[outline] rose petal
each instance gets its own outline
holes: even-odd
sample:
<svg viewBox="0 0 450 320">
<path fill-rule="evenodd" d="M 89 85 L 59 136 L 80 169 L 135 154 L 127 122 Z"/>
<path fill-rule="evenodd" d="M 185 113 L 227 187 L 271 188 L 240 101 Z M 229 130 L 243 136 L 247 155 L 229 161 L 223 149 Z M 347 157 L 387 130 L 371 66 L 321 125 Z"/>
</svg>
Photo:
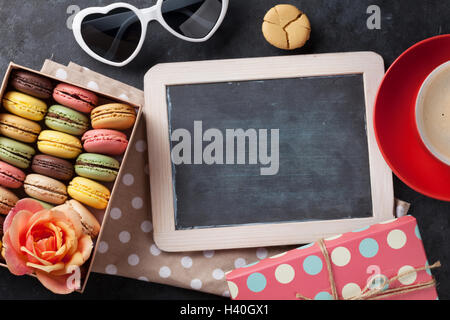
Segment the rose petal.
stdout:
<svg viewBox="0 0 450 320">
<path fill-rule="evenodd" d="M 83 265 L 89 258 L 91 254 L 93 247 L 93 241 L 89 235 L 84 235 L 79 239 L 78 246 L 78 251 L 73 255 L 69 261 L 67 261 L 64 270 L 59 271 L 55 272 L 56 275 L 60 275 L 70 273 L 73 271 L 74 266 L 78 267 Z"/>
<path fill-rule="evenodd" d="M 34 258 L 37 262 L 42 264 L 46 266 L 50 266 L 53 265 L 49 262 L 43 259 L 42 259 L 36 255 L 32 252 L 30 251 L 25 247 L 21 247 L 21 251 L 29 255 L 27 256 L 30 257 Z M 27 266 L 29 266 L 28 264 L 27 262 Z M 32 263 L 34 262 L 29 262 Z M 31 260 L 30 258 L 29 260 Z"/>
<path fill-rule="evenodd" d="M 52 265 L 43 265 L 27 262 L 27 266 L 30 267 L 34 269 L 38 269 L 48 273 L 52 273 L 51 272 L 60 270 L 64 269 L 64 263 L 59 263 Z"/>
<path fill-rule="evenodd" d="M 42 250 L 45 251 L 54 250 L 56 251 L 62 244 L 62 236 L 61 229 L 53 223 L 50 222 L 45 224 L 45 226 L 53 232 L 53 239 L 56 240 L 51 247 L 47 247 L 47 250 Z"/>
<path fill-rule="evenodd" d="M 38 240 L 34 244 L 34 249 L 37 249 L 39 253 L 52 251 L 53 252 L 58 249 L 57 248 L 55 242 L 55 238 L 53 235 L 47 238 Z"/>
<path fill-rule="evenodd" d="M 70 256 L 76 252 L 78 246 L 78 242 L 76 234 L 71 225 L 64 223 L 66 222 L 60 221 L 56 221 L 57 226 L 61 229 L 64 234 L 65 238 L 65 244 L 67 248 L 67 255 Z"/>
<path fill-rule="evenodd" d="M 12 274 L 19 276 L 32 273 L 32 269 L 26 266 L 26 260 L 23 255 L 16 252 L 11 245 L 10 237 L 8 232 L 3 235 L 3 243 L 4 257 L 8 268 Z"/>
<path fill-rule="evenodd" d="M 78 245 L 79 251 L 82 255 L 84 261 L 83 262 L 83 263 L 88 260 L 91 255 L 91 254 L 93 247 L 93 242 L 91 237 L 87 235 L 84 235 L 83 237 L 79 239 Z"/>
<path fill-rule="evenodd" d="M 83 235 L 78 241 L 78 248 L 77 252 L 70 256 L 69 260 L 65 262 L 65 266 L 63 270 L 52 272 L 52 274 L 57 275 L 62 275 L 73 272 L 74 267 L 78 267 L 84 264 L 90 257 L 92 252 L 93 246 L 93 241 L 89 235 Z"/>
<path fill-rule="evenodd" d="M 55 256 L 58 255 L 56 256 L 61 256 L 66 254 L 67 250 L 67 245 L 65 244 L 61 246 L 58 250 L 58 251 L 55 252 Z"/>
<path fill-rule="evenodd" d="M 40 224 L 46 224 L 44 223 L 60 220 L 64 221 L 66 218 L 64 214 L 59 212 L 52 212 L 48 210 L 43 210 L 34 214 L 32 218 L 30 219 L 28 223 L 27 230 L 32 231 L 34 227 Z"/>
<path fill-rule="evenodd" d="M 4 222 L 3 229 L 5 233 L 9 228 L 13 219 L 17 213 L 23 210 L 26 210 L 35 213 L 43 209 L 42 205 L 37 201 L 32 199 L 20 199 L 16 204 L 10 211 L 7 216 Z"/>
<path fill-rule="evenodd" d="M 57 276 L 52 275 L 54 274 L 49 274 L 45 272 L 38 270 L 36 270 L 36 275 L 38 279 L 45 287 L 51 291 L 56 294 L 68 294 L 72 293 L 75 289 L 67 285 L 68 280 L 71 275 Z"/>
<path fill-rule="evenodd" d="M 26 241 L 26 243 L 25 247 L 28 251 L 32 253 L 31 255 L 27 253 L 28 252 L 21 249 L 21 252 L 25 252 L 27 255 L 29 263 L 30 262 L 35 263 L 39 263 L 39 262 L 38 258 L 34 258 L 38 256 L 38 255 L 34 247 L 34 240 L 32 236 L 29 236 Z"/>
<path fill-rule="evenodd" d="M 26 239 L 25 236 L 27 231 L 26 227 L 29 221 L 34 214 L 34 213 L 24 210 L 20 210 L 14 217 L 7 231 L 9 235 L 11 242 L 12 247 L 18 252 L 20 252 L 20 247 L 25 244 Z"/>
<path fill-rule="evenodd" d="M 41 253 L 41 257 L 46 260 L 52 263 L 56 263 L 62 260 L 65 256 L 67 252 L 67 248 L 66 245 L 63 245 L 57 252 L 53 251 L 49 251 L 43 252 Z"/>
<path fill-rule="evenodd" d="M 81 266 L 84 262 L 83 256 L 80 252 L 76 252 L 66 264 L 66 270 L 71 266 Z"/>
<path fill-rule="evenodd" d="M 77 238 L 78 238 L 83 234 L 83 230 L 81 222 L 81 219 L 79 215 L 74 209 L 69 206 L 65 206 L 63 211 L 68 221 L 70 221 L 75 232 Z M 52 209 L 52 211 L 58 211 L 58 207 Z"/>
</svg>

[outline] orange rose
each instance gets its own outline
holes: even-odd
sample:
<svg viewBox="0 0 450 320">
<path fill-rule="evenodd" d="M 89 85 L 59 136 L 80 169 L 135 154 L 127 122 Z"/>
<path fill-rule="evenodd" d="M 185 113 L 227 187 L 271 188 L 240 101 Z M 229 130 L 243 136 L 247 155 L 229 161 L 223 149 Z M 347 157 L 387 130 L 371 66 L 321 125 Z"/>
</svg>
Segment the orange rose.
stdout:
<svg viewBox="0 0 450 320">
<path fill-rule="evenodd" d="M 4 256 L 9 270 L 16 275 L 35 274 L 40 282 L 51 291 L 58 294 L 67 294 L 73 292 L 76 288 L 67 281 L 74 270 L 85 263 L 90 256 L 93 246 L 93 242 L 90 236 L 83 233 L 80 217 L 74 210 L 68 210 L 60 211 L 56 208 L 49 210 L 44 209 L 39 202 L 29 199 L 23 199 L 18 202 L 8 215 L 4 223 L 4 234 L 3 238 Z"/>
</svg>

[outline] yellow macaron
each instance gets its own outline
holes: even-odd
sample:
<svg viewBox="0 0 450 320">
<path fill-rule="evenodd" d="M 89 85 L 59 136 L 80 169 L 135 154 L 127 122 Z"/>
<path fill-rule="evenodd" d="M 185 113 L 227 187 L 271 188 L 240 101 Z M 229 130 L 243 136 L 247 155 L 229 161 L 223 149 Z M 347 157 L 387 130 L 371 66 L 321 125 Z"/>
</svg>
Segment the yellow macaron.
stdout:
<svg viewBox="0 0 450 320">
<path fill-rule="evenodd" d="M 40 121 L 44 119 L 47 109 L 47 104 L 43 101 L 23 93 L 18 92 L 14 91 L 11 91 L 6 93 L 3 97 L 3 105 L 5 109 L 14 114 L 27 119 L 36 121 Z"/>
<path fill-rule="evenodd" d="M 104 209 L 107 207 L 110 196 L 110 191 L 106 187 L 101 184 L 86 178 L 82 177 L 76 177 L 70 182 L 67 190 L 69 195 L 74 199 L 82 203 L 94 208 L 99 209 Z"/>
<path fill-rule="evenodd" d="M 79 139 L 71 135 L 64 133 L 52 130 L 44 130 L 39 134 L 37 146 L 39 150 L 43 153 L 61 158 L 68 159 L 73 159 L 77 157 L 82 151 L 82 147 L 81 143 Z"/>
</svg>

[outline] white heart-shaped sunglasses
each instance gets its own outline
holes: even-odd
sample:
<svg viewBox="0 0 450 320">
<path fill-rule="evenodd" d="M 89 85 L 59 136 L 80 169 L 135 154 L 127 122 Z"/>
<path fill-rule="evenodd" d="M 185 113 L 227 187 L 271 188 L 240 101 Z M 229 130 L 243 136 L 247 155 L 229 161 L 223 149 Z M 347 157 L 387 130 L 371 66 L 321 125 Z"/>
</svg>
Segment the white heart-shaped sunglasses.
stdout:
<svg viewBox="0 0 450 320">
<path fill-rule="evenodd" d="M 75 17 L 73 23 L 73 31 L 76 40 L 83 50 L 92 57 L 106 64 L 119 67 L 127 64 L 135 58 L 141 49 L 145 39 L 148 23 L 154 20 L 158 21 L 165 29 L 180 39 L 192 42 L 202 42 L 208 40 L 216 31 L 224 19 L 228 6 L 229 0 L 158 0 L 154 6 L 144 9 L 139 9 L 127 3 L 116 3 L 103 7 L 92 7 L 81 10 Z"/>
</svg>

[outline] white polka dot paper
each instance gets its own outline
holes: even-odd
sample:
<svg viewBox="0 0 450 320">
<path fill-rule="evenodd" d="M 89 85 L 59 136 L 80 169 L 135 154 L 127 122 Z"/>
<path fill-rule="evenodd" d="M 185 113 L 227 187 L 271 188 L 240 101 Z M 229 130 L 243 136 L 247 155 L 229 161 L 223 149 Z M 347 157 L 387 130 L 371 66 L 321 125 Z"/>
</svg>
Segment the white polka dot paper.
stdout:
<svg viewBox="0 0 450 320">
<path fill-rule="evenodd" d="M 394 289 L 418 285 L 432 280 L 431 272 L 427 269 L 423 270 L 417 270 L 429 265 L 425 254 L 415 218 L 408 216 L 404 216 L 398 219 L 385 223 L 378 224 L 343 234 L 338 237 L 328 238 L 324 242 L 335 281 L 338 299 L 351 299 L 362 295 L 366 287 L 374 289 L 378 286 L 384 285 L 380 293 Z M 274 299 L 293 300 L 299 297 L 316 300 L 333 300 L 326 260 L 319 243 L 313 243 L 260 261 L 234 270 L 226 275 L 230 294 L 232 298 L 237 300 L 258 299 Z M 385 297 L 387 299 L 407 299 L 420 300 L 427 299 L 434 300 L 438 297 L 434 286 L 419 290 Z M 389 279 L 397 277 L 393 282 L 388 284 L 381 279 Z"/>
</svg>

